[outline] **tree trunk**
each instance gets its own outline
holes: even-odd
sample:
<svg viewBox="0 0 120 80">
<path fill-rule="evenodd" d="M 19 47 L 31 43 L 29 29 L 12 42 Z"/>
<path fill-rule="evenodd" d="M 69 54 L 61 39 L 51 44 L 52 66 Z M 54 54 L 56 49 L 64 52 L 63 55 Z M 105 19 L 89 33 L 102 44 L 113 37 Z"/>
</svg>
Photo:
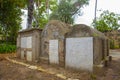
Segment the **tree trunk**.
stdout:
<svg viewBox="0 0 120 80">
<path fill-rule="evenodd" d="M 33 17 L 34 5 L 34 0 L 28 0 L 28 17 L 27 24 L 27 28 L 32 28 L 32 23 Z"/>
</svg>

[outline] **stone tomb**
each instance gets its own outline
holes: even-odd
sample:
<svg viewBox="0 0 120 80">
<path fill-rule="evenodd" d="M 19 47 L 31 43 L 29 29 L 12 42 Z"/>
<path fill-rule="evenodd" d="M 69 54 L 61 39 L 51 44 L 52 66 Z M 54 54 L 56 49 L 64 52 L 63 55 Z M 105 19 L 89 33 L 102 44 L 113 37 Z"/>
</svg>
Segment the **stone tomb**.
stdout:
<svg viewBox="0 0 120 80">
<path fill-rule="evenodd" d="M 35 61 L 40 59 L 42 61 L 47 61 L 47 63 L 53 64 L 57 64 L 60 66 L 68 68 L 68 67 L 71 68 L 79 70 L 84 70 L 93 71 L 93 69 L 94 65 L 98 65 L 109 57 L 109 51 L 108 40 L 105 36 L 105 35 L 98 31 L 87 26 L 82 24 L 76 25 L 72 27 L 69 25 L 62 22 L 56 20 L 52 20 L 47 24 L 43 30 L 37 29 L 36 28 L 20 31 L 17 40 L 17 56 L 21 58 L 21 59 L 25 59 L 28 61 Z"/>
<path fill-rule="evenodd" d="M 17 44 L 17 56 L 22 59 L 24 59 L 28 61 L 34 61 L 39 60 L 40 50 L 40 46 L 41 36 L 40 38 L 41 32 L 42 30 L 35 28 L 31 29 L 28 29 L 21 31 L 18 33 Z"/>
<path fill-rule="evenodd" d="M 67 67 L 79 70 L 80 69 L 84 70 L 93 71 L 93 69 L 94 65 L 98 65 L 109 57 L 109 51 L 108 40 L 105 36 L 105 35 L 100 32 L 96 30 L 91 28 L 88 26 L 82 24 L 76 25 L 72 27 L 70 27 L 61 22 L 52 20 L 54 21 L 50 21 L 44 29 L 42 33 L 42 55 L 40 56 L 43 56 L 47 57 L 48 55 L 48 62 L 50 62 L 50 64 L 57 64 L 61 66 Z"/>
<path fill-rule="evenodd" d="M 96 30 L 91 28 L 88 26 L 81 24 L 73 26 L 71 32 L 67 33 L 66 36 L 66 44 L 65 61 L 65 66 L 71 68 L 78 69 L 76 70 L 80 69 L 84 70 L 93 71 L 94 65 L 98 65 L 105 61 L 105 60 L 109 60 L 107 59 L 109 56 L 109 52 L 108 39 L 100 32 Z"/>
<path fill-rule="evenodd" d="M 40 58 L 41 56 L 42 61 L 43 59 L 49 63 L 52 63 L 50 64 L 54 63 L 58 64 L 58 63 L 62 66 L 64 66 L 64 60 L 65 44 L 64 45 L 65 38 L 65 34 L 69 32 L 70 32 L 71 28 L 70 29 L 70 25 L 68 25 L 60 21 L 56 20 L 52 20 L 48 22 L 43 30 L 41 35 L 42 39 L 41 42 L 42 40 L 41 44 L 41 48 L 42 52 Z"/>
</svg>

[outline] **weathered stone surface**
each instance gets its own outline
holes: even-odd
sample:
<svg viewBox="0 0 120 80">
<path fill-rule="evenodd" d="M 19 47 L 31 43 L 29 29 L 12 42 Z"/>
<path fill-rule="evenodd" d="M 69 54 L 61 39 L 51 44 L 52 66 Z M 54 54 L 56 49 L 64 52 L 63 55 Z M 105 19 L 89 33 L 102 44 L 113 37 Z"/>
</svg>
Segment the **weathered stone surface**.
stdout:
<svg viewBox="0 0 120 80">
<path fill-rule="evenodd" d="M 35 29 L 26 30 L 21 32 L 19 32 L 18 39 L 16 40 L 20 41 L 17 43 L 17 49 L 18 56 L 22 58 L 22 59 L 26 59 L 29 61 L 35 61 L 39 59 L 39 56 L 42 62 L 42 59 L 46 59 L 44 60 L 51 63 L 59 64 L 61 66 L 65 66 L 65 59 L 69 61 L 66 61 L 66 66 L 75 68 L 79 69 L 77 68 L 92 70 L 92 64 L 98 65 L 103 60 L 109 55 L 108 39 L 100 32 L 87 26 L 82 24 L 71 27 L 71 26 L 62 22 L 56 20 L 52 20 L 47 24 L 43 30 Z M 81 40 L 84 38 L 89 38 L 92 37 L 92 39 L 87 41 L 85 40 Z M 71 38 L 74 40 L 67 40 Z M 88 44 L 90 43 L 91 45 Z M 42 35 L 41 33 L 42 31 Z M 32 55 L 32 59 L 31 57 Z"/>
<path fill-rule="evenodd" d="M 103 40 L 97 37 L 95 37 L 94 40 L 94 50 L 93 48 L 94 52 L 94 64 L 99 64 L 103 58 L 104 57 L 103 53 L 104 54 L 103 50 L 103 46 L 104 44 L 102 42 Z"/>
<path fill-rule="evenodd" d="M 74 25 L 72 28 L 71 32 L 67 33 L 66 38 L 76 38 L 89 37 L 93 37 L 93 46 L 94 44 L 93 49 L 93 53 L 94 51 L 93 56 L 93 63 L 96 65 L 100 64 L 102 60 L 103 60 L 109 55 L 109 51 L 108 40 L 106 36 L 102 33 L 98 31 L 97 30 L 83 24 L 77 24 L 79 25 Z"/>
<path fill-rule="evenodd" d="M 27 36 L 29 37 L 21 37 L 21 48 L 32 48 L 32 36 Z"/>
<path fill-rule="evenodd" d="M 67 37 L 88 37 L 92 36 L 93 37 L 106 38 L 104 34 L 98 31 L 97 30 L 90 27 L 86 25 L 82 24 L 76 24 L 78 25 L 74 25 L 72 28 L 71 32 L 67 34 Z"/>
<path fill-rule="evenodd" d="M 24 51 L 21 50 L 21 54 L 20 52 L 21 56 L 20 58 L 22 59 L 25 59 L 24 55 Z"/>
<path fill-rule="evenodd" d="M 26 48 L 32 48 L 32 36 L 26 37 L 27 41 L 26 39 Z"/>
<path fill-rule="evenodd" d="M 27 43 L 26 37 L 22 37 L 21 40 L 21 48 L 26 48 L 26 41 Z"/>
<path fill-rule="evenodd" d="M 26 58 L 27 61 L 32 61 L 32 51 L 27 51 Z"/>
<path fill-rule="evenodd" d="M 56 20 L 51 20 L 53 21 L 49 21 L 47 25 L 45 27 L 42 32 L 42 41 L 41 39 L 42 43 L 42 50 L 41 48 L 42 52 L 41 56 L 43 56 L 47 58 L 48 58 L 49 50 L 49 40 L 52 40 L 57 39 L 59 43 L 58 46 L 59 44 L 58 48 L 59 46 L 59 50 L 58 51 L 60 52 L 58 52 L 60 56 L 59 57 L 60 61 L 59 59 L 61 65 L 61 63 L 64 63 L 64 46 L 65 46 L 64 42 L 65 38 L 65 34 L 69 32 L 71 29 L 72 28 L 68 25 L 60 21 Z"/>
<path fill-rule="evenodd" d="M 80 38 L 67 38 L 66 41 L 66 57 L 65 61 L 66 67 L 74 68 L 79 70 L 80 69 L 92 71 L 93 69 L 93 37 L 84 37 Z"/>
<path fill-rule="evenodd" d="M 42 30 L 37 28 L 31 28 L 33 29 L 28 29 L 21 31 L 18 33 L 17 44 L 17 56 L 22 59 L 25 59 L 29 61 L 34 61 L 39 60 L 40 52 L 41 48 L 40 47 L 41 42 L 40 44 L 41 40 L 41 34 Z"/>
<path fill-rule="evenodd" d="M 59 53 L 58 48 L 58 40 L 50 40 L 49 43 L 49 61 L 50 63 L 59 64 L 59 56 L 58 51 Z"/>
</svg>

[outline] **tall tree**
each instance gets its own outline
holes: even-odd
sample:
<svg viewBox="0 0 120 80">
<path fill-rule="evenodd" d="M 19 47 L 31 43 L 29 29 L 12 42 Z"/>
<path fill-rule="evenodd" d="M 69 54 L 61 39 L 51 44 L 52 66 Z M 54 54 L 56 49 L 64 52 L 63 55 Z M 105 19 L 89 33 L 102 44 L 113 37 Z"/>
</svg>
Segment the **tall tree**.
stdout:
<svg viewBox="0 0 120 80">
<path fill-rule="evenodd" d="M 72 17 L 76 15 L 76 14 L 80 15 L 81 11 L 81 8 L 85 5 L 87 5 L 89 0 L 73 0 L 75 1 L 71 0 L 60 0 L 60 2 L 56 10 L 54 11 L 53 12 L 50 17 L 50 19 L 55 19 L 63 21 L 63 22 L 73 24 L 74 18 Z"/>
<path fill-rule="evenodd" d="M 32 28 L 32 23 L 33 17 L 34 5 L 34 0 L 28 0 L 28 19 L 27 24 L 27 28 Z"/>
<path fill-rule="evenodd" d="M 1 31 L 2 35 L 6 38 L 7 41 L 7 37 L 10 37 L 12 41 L 15 41 L 17 36 L 17 33 L 21 27 L 20 25 L 21 23 L 21 18 L 20 18 L 22 14 L 21 9 L 21 7 L 24 7 L 25 3 L 21 3 L 25 1 L 23 0 L 0 0 L 0 23 Z"/>
<path fill-rule="evenodd" d="M 110 12 L 107 10 L 105 11 L 102 12 L 104 13 L 101 13 L 100 17 L 95 20 L 97 21 L 93 21 L 92 25 L 95 26 L 93 27 L 102 32 L 112 31 L 110 30 L 117 30 L 120 26 L 120 22 L 119 24 L 120 19 L 120 15 L 118 14 L 113 13 L 115 12 Z"/>
<path fill-rule="evenodd" d="M 34 10 L 34 21 L 33 25 L 34 27 L 38 27 L 43 28 L 46 24 L 48 21 L 49 17 L 49 13 L 57 8 L 57 0 L 39 0 L 35 1 L 35 4 L 36 6 Z"/>
</svg>

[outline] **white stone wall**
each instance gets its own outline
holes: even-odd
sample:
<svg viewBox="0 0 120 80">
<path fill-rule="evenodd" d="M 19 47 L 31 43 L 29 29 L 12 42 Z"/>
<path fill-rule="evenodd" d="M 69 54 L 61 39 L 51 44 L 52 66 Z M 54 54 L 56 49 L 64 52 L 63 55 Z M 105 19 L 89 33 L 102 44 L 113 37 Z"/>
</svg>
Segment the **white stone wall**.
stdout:
<svg viewBox="0 0 120 80">
<path fill-rule="evenodd" d="M 28 36 L 30 37 L 22 37 L 21 40 L 21 49 L 22 47 L 21 54 L 21 59 L 25 59 L 26 58 L 27 61 L 32 61 L 32 51 L 28 51 L 25 49 L 31 49 L 32 47 L 32 36 Z M 27 56 L 25 56 L 25 55 L 26 55 Z"/>
<path fill-rule="evenodd" d="M 58 47 L 58 40 L 49 40 L 49 62 L 55 64 L 59 64 L 59 60 Z"/>
<path fill-rule="evenodd" d="M 26 57 L 27 61 L 32 61 L 32 52 L 31 51 L 27 51 L 27 56 Z"/>
<path fill-rule="evenodd" d="M 66 67 L 68 67 L 78 69 L 87 70 L 92 71 L 93 69 L 93 38 L 91 37 L 84 37 L 82 38 L 67 38 L 66 41 L 66 54 L 65 61 Z"/>
<path fill-rule="evenodd" d="M 21 48 L 32 48 L 32 37 L 31 36 L 29 37 L 22 37 L 21 40 Z"/>
</svg>

